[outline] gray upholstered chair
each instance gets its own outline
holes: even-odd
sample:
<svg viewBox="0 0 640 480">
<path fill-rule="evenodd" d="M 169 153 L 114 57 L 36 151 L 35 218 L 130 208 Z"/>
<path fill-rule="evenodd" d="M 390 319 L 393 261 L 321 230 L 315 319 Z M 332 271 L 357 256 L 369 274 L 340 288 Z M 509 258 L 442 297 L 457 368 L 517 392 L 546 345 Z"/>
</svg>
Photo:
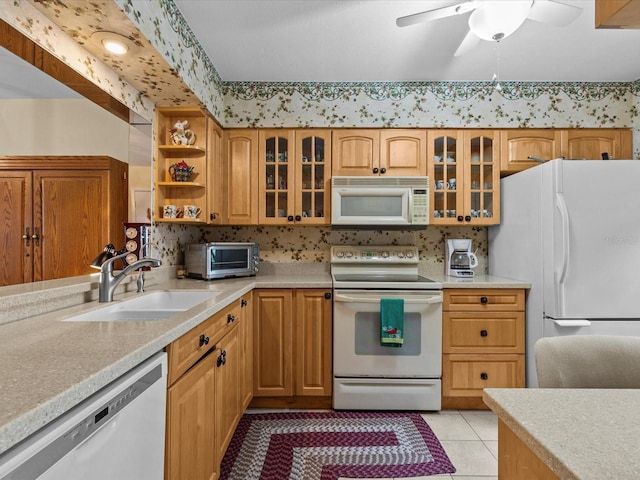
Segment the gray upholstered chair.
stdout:
<svg viewBox="0 0 640 480">
<path fill-rule="evenodd" d="M 535 345 L 536 367 L 539 387 L 544 388 L 640 388 L 640 337 L 626 336 L 591 335 L 576 335 L 574 336 L 551 337 L 539 339 Z"/>
</svg>

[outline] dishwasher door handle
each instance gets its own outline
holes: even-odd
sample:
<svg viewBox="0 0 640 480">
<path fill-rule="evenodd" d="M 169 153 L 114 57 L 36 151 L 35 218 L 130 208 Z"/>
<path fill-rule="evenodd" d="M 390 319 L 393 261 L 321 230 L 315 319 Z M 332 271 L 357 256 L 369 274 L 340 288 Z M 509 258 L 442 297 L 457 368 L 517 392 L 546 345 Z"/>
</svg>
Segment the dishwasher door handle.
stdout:
<svg viewBox="0 0 640 480">
<path fill-rule="evenodd" d="M 364 297 L 354 297 L 345 295 L 335 294 L 334 297 L 334 301 L 338 302 L 355 303 L 373 303 L 380 304 L 380 298 Z M 406 304 L 433 304 L 442 303 L 442 295 L 435 295 L 427 298 L 415 299 L 405 299 L 404 302 Z"/>
</svg>

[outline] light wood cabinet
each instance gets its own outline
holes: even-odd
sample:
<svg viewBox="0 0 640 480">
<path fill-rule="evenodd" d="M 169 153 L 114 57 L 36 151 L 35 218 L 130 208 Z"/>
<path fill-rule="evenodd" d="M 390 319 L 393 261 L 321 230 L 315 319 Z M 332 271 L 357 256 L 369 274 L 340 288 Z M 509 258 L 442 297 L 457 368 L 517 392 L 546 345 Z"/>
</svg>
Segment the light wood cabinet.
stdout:
<svg viewBox="0 0 640 480">
<path fill-rule="evenodd" d="M 331 173 L 330 153 L 331 149 L 331 136 L 329 130 L 260 130 L 258 155 L 259 161 L 259 224 L 300 224 L 305 225 L 320 224 L 328 224 L 330 203 L 328 184 Z"/>
<path fill-rule="evenodd" d="M 218 456 L 214 454 L 215 430 L 215 403 L 214 394 L 215 390 L 214 377 L 216 360 L 214 355 L 209 355 L 180 378 L 176 383 L 169 387 L 167 396 L 166 455 L 165 480 L 174 480 L 190 479 L 197 480 L 214 480 L 218 478 L 219 468 Z"/>
<path fill-rule="evenodd" d="M 240 305 L 239 337 L 241 342 L 240 362 L 241 360 L 240 372 L 242 377 L 240 382 L 241 388 L 241 411 L 246 410 L 253 397 L 253 298 L 252 291 L 242 297 Z"/>
<path fill-rule="evenodd" d="M 500 169 L 498 144 L 499 134 L 497 130 L 479 130 L 472 129 L 447 131 L 439 130 L 428 131 L 428 166 L 430 182 L 431 223 L 442 225 L 472 225 L 476 226 L 500 224 L 500 186 L 499 181 Z"/>
<path fill-rule="evenodd" d="M 165 478 L 169 480 L 193 479 L 215 480 L 219 474 L 219 466 L 241 416 L 245 408 L 247 375 L 250 375 L 249 366 L 245 364 L 244 357 L 250 345 L 250 327 L 243 324 L 249 320 L 244 310 L 250 303 L 251 293 L 215 314 L 167 346 L 168 362 L 168 386 Z"/>
<path fill-rule="evenodd" d="M 223 161 L 223 130 L 213 121 L 208 121 L 207 146 L 207 154 L 208 158 L 207 175 L 208 223 L 214 225 L 221 225 L 225 219 L 224 214 L 225 203 L 224 190 L 225 175 Z"/>
<path fill-rule="evenodd" d="M 376 130 L 354 129 L 352 130 L 334 130 L 332 134 L 333 147 L 332 152 L 332 174 L 338 176 L 359 176 L 378 175 L 401 176 L 426 175 L 427 168 L 426 155 L 426 131 L 419 129 L 402 129 Z"/>
<path fill-rule="evenodd" d="M 332 392 L 332 305 L 329 289 L 300 289 L 295 291 L 295 323 L 294 327 L 295 335 L 295 395 L 304 396 L 330 396 Z"/>
<path fill-rule="evenodd" d="M 640 28 L 640 1 L 636 0 L 595 0 L 595 27 L 598 29 L 635 29 Z"/>
<path fill-rule="evenodd" d="M 241 407 L 241 351 L 241 342 L 238 335 L 239 324 L 235 324 L 230 330 L 216 345 L 215 397 L 215 440 L 216 456 L 218 465 L 223 458 L 243 411 Z"/>
<path fill-rule="evenodd" d="M 603 128 L 593 129 L 577 129 L 509 129 L 501 130 L 500 141 L 501 175 L 514 173 L 537 165 L 541 162 L 535 158 L 546 161 L 561 157 L 569 159 L 581 159 L 602 160 L 602 154 L 606 152 L 610 159 L 632 159 L 632 134 L 630 129 Z"/>
<path fill-rule="evenodd" d="M 155 137 L 156 141 L 155 178 L 155 221 L 160 222 L 185 223 L 205 223 L 209 220 L 208 182 L 208 158 L 207 154 L 208 134 L 211 120 L 199 107 L 158 107 L 156 111 Z M 176 144 L 172 138 L 172 132 L 178 122 L 188 122 L 184 130 L 189 130 L 188 137 L 193 144 Z M 200 210 L 196 218 L 187 218 L 182 214 L 184 205 L 194 205 Z M 163 210 L 165 205 L 175 205 L 179 212 L 176 218 L 166 217 Z M 192 169 L 188 175 L 175 167 L 184 163 Z"/>
<path fill-rule="evenodd" d="M 258 177 L 256 173 L 258 169 L 258 134 L 256 130 L 240 129 L 238 130 L 225 130 L 223 137 L 224 141 L 223 158 L 224 183 L 223 187 L 224 205 L 223 211 L 224 218 L 223 223 L 233 225 L 254 225 L 258 223 Z"/>
<path fill-rule="evenodd" d="M 90 264 L 107 243 L 116 244 L 124 239 L 123 223 L 127 221 L 128 201 L 128 165 L 108 157 L 17 157 L 0 157 L 0 184 L 3 192 L 0 207 L 0 248 L 7 253 L 0 269 L 0 286 L 36 281 L 62 278 L 93 273 Z"/>
<path fill-rule="evenodd" d="M 562 151 L 562 156 L 569 159 L 578 159 L 601 160 L 603 153 L 606 153 L 610 159 L 632 159 L 632 146 L 631 131 L 627 129 L 572 129 L 561 131 Z"/>
<path fill-rule="evenodd" d="M 487 408 L 482 401 L 482 388 L 513 388 L 525 386 L 525 298 L 523 289 L 445 289 L 444 294 L 443 319 L 443 344 L 442 402 L 443 408 Z"/>
<path fill-rule="evenodd" d="M 551 129 L 507 129 L 500 132 L 500 148 L 501 170 L 503 174 L 521 171 L 541 163 L 533 158 L 538 158 L 545 161 L 557 158 L 561 156 L 561 139 L 559 130 Z"/>
<path fill-rule="evenodd" d="M 254 398 L 251 405 L 258 407 L 303 406 L 330 406 L 332 387 L 331 375 L 332 355 L 331 350 L 332 306 L 330 289 L 262 289 L 254 291 Z"/>
</svg>

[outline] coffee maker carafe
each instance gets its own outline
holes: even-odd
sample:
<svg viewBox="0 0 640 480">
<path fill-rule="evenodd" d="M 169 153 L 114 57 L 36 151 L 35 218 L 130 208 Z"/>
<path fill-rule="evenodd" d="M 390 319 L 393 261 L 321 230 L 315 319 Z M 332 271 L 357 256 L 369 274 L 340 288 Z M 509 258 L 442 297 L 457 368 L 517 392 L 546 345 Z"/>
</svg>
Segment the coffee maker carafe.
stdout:
<svg viewBox="0 0 640 480">
<path fill-rule="evenodd" d="M 478 261 L 476 255 L 471 250 L 472 239 L 447 239 L 446 244 L 446 255 L 447 269 L 446 274 L 451 276 L 462 277 L 473 277 L 474 273 L 472 269 L 478 265 Z"/>
</svg>

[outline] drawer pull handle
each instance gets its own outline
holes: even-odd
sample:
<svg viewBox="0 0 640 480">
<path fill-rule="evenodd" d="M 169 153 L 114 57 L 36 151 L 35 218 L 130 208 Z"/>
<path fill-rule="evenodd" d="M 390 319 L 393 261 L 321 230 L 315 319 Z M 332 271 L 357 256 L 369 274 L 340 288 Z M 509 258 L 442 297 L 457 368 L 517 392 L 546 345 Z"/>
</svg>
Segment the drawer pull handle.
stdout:
<svg viewBox="0 0 640 480">
<path fill-rule="evenodd" d="M 199 338 L 199 347 L 201 347 L 204 345 L 208 345 L 210 340 L 209 337 L 202 334 Z"/>
<path fill-rule="evenodd" d="M 488 374 L 484 372 L 482 372 L 480 376 L 482 380 L 488 380 Z"/>
<path fill-rule="evenodd" d="M 488 335 L 488 334 L 487 330 L 481 330 L 480 332 L 480 336 L 483 337 L 487 337 Z"/>
<path fill-rule="evenodd" d="M 485 296 L 484 296 L 480 298 L 480 302 L 483 304 L 487 304 L 488 302 L 488 298 Z"/>
<path fill-rule="evenodd" d="M 231 323 L 235 321 L 235 316 L 232 314 L 228 314 L 227 321 L 227 323 Z"/>
</svg>

